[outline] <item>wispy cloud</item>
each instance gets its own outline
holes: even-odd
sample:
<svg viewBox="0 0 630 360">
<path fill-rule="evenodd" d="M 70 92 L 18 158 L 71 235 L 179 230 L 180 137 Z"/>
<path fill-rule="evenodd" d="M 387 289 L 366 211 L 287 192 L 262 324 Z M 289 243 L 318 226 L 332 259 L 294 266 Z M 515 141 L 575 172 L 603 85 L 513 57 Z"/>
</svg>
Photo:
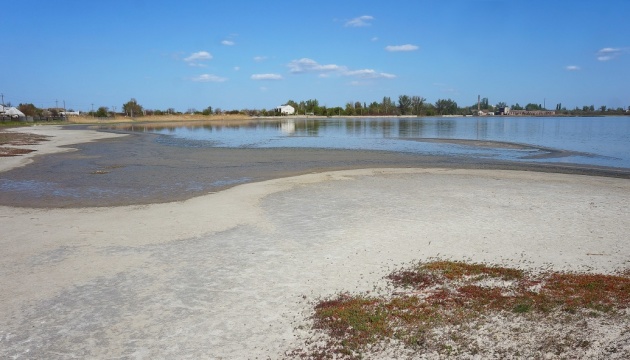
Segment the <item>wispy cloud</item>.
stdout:
<svg viewBox="0 0 630 360">
<path fill-rule="evenodd" d="M 378 72 L 372 69 L 363 69 L 361 70 L 347 71 L 342 75 L 349 76 L 353 76 L 364 79 L 375 79 L 380 78 L 387 79 L 391 79 L 396 77 L 395 75 L 387 73 Z"/>
<path fill-rule="evenodd" d="M 622 53 L 622 49 L 620 48 L 613 48 L 607 47 L 609 48 L 604 48 L 600 49 L 597 53 L 597 60 L 602 61 L 608 61 L 613 59 L 617 57 Z"/>
<path fill-rule="evenodd" d="M 281 80 L 283 79 L 282 75 L 278 74 L 268 73 L 266 74 L 255 74 L 251 75 L 251 79 L 254 80 Z"/>
<path fill-rule="evenodd" d="M 252 59 L 257 62 L 261 62 L 267 60 L 267 56 L 256 56 Z"/>
<path fill-rule="evenodd" d="M 206 51 L 201 51 L 193 53 L 191 55 L 185 58 L 183 60 L 191 66 L 204 66 L 206 65 L 202 63 L 210 60 L 214 57 L 208 52 Z"/>
<path fill-rule="evenodd" d="M 582 69 L 578 66 L 574 65 L 569 65 L 564 68 L 568 71 L 578 71 Z"/>
<path fill-rule="evenodd" d="M 390 45 L 385 47 L 385 50 L 391 52 L 405 52 L 418 50 L 419 48 L 418 46 L 410 44 L 406 44 L 402 45 Z"/>
<path fill-rule="evenodd" d="M 231 46 L 235 45 L 235 42 L 231 40 L 225 40 L 221 41 L 221 44 L 227 46 Z"/>
<path fill-rule="evenodd" d="M 372 42 L 376 42 L 380 39 L 377 37 L 372 37 L 371 40 Z"/>
<path fill-rule="evenodd" d="M 371 22 L 374 18 L 373 16 L 365 15 L 352 19 L 347 21 L 345 24 L 346 27 L 361 27 L 370 26 Z"/>
<path fill-rule="evenodd" d="M 305 58 L 300 59 L 291 61 L 287 66 L 289 67 L 291 73 L 297 73 L 320 72 L 325 72 L 338 71 L 342 69 L 342 67 L 338 65 L 332 64 L 322 65 L 311 59 Z"/>
<path fill-rule="evenodd" d="M 227 81 L 227 78 L 221 77 L 211 74 L 203 74 L 196 77 L 193 77 L 191 80 L 195 82 L 223 82 Z"/>
<path fill-rule="evenodd" d="M 372 69 L 367 69 L 351 70 L 346 66 L 334 64 L 320 64 L 314 60 L 306 58 L 291 61 L 288 65 L 292 74 L 311 73 L 318 73 L 319 78 L 326 78 L 333 74 L 340 76 L 356 77 L 363 79 L 391 79 L 396 77 L 396 75 L 377 71 Z"/>
</svg>

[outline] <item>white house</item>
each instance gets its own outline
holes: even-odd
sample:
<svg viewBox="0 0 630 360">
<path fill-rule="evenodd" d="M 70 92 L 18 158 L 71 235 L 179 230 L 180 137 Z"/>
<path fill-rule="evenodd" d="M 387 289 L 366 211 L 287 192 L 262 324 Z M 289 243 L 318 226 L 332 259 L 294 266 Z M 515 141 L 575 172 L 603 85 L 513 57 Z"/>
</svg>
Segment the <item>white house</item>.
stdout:
<svg viewBox="0 0 630 360">
<path fill-rule="evenodd" d="M 65 117 L 68 116 L 80 116 L 80 111 L 62 111 L 64 112 L 60 112 L 60 115 Z"/>
<path fill-rule="evenodd" d="M 281 113 L 283 115 L 291 115 L 295 114 L 295 108 L 290 105 L 281 105 L 283 106 L 276 107 L 276 111 Z"/>
<path fill-rule="evenodd" d="M 0 105 L 0 116 L 7 116 L 11 118 L 21 118 L 25 117 L 25 114 L 18 110 L 17 108 L 13 107 L 7 107 Z"/>
</svg>

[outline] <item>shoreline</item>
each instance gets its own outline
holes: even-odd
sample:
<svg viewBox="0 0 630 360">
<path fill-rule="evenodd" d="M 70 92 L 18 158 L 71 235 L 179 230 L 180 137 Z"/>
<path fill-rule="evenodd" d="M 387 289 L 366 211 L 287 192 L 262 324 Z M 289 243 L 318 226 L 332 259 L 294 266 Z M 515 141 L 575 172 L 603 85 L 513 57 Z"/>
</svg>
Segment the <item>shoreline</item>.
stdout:
<svg viewBox="0 0 630 360">
<path fill-rule="evenodd" d="M 72 145 L 88 143 L 104 139 L 127 136 L 123 134 L 116 134 L 84 129 L 78 130 L 62 129 L 62 126 L 56 125 L 51 125 L 41 126 L 37 125 L 30 127 L 19 127 L 3 129 L 8 132 L 23 133 L 27 133 L 46 137 L 46 140 L 38 143 L 20 146 L 11 145 L 6 147 L 14 148 L 18 149 L 26 147 L 32 152 L 16 156 L 2 157 L 0 163 L 0 173 L 28 165 L 33 162 L 35 157 L 52 154 L 77 150 L 68 146 Z"/>
<path fill-rule="evenodd" d="M 383 168 L 417 168 L 511 170 L 612 177 L 630 179 L 630 169 L 607 168 L 557 163 L 527 163 L 477 159 L 449 156 L 422 155 L 379 151 L 283 148 L 255 149 L 225 148 L 183 148 L 155 141 L 157 134 L 128 134 L 95 130 L 84 127 L 63 128 L 54 126 L 17 129 L 12 130 L 50 136 L 48 141 L 27 148 L 36 150 L 25 156 L 0 159 L 0 171 L 14 169 L 2 175 L 5 191 L 0 192 L 0 205 L 29 208 L 80 208 L 154 204 L 181 201 L 228 189 L 243 184 L 329 171 Z M 478 146 L 515 146 L 512 144 L 479 142 Z M 37 157 L 48 153 L 55 154 L 49 157 Z"/>
<path fill-rule="evenodd" d="M 308 318 L 315 300 L 340 292 L 369 292 L 380 286 L 389 270 L 410 262 L 438 258 L 498 264 L 519 268 L 610 273 L 630 268 L 628 234 L 630 230 L 630 183 L 627 179 L 530 171 L 447 168 L 378 168 L 322 171 L 252 182 L 180 201 L 109 207 L 39 208 L 0 206 L 0 226 L 2 230 L 0 259 L 0 357 L 177 358 L 281 358 L 308 337 Z M 598 335 L 604 332 L 608 343 L 623 343 L 624 338 L 603 324 Z M 94 156 L 83 150 L 59 155 L 75 154 L 61 163 Z M 103 146 L 123 146 L 125 138 L 102 139 Z M 509 328 L 509 319 L 493 324 L 494 329 Z M 519 338 L 535 342 L 531 335 L 520 334 Z M 38 163 L 18 169 L 38 168 Z"/>
</svg>

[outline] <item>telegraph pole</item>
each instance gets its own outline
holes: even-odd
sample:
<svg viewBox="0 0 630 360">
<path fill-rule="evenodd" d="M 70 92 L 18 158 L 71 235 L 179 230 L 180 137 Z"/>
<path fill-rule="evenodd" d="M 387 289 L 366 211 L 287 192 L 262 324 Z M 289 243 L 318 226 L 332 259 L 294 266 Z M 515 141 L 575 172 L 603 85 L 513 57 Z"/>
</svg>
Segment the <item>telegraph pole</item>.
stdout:
<svg viewBox="0 0 630 360">
<path fill-rule="evenodd" d="M 2 98 L 2 103 L 1 101 L 0 105 L 4 105 L 4 96 L 5 95 L 1 94 L 0 95 Z"/>
</svg>

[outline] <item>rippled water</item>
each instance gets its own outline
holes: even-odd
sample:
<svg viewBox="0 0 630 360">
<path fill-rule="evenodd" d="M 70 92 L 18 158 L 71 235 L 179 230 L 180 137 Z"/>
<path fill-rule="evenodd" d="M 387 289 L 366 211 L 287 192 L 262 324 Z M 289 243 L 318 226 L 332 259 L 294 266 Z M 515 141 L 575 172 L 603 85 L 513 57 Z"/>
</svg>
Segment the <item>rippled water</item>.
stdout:
<svg viewBox="0 0 630 360">
<path fill-rule="evenodd" d="M 452 155 L 520 161 L 559 162 L 630 168 L 630 116 L 622 117 L 462 117 L 416 118 L 363 118 L 293 119 L 263 120 L 231 125 L 206 124 L 197 126 L 135 126 L 124 130 L 150 132 L 171 136 L 160 138 L 160 142 L 168 145 L 188 147 L 228 147 L 253 148 L 286 147 L 378 150 L 440 155 Z M 474 146 L 470 143 L 456 144 L 445 142 L 426 142 L 427 139 L 462 140 L 480 140 L 529 145 L 540 149 L 528 148 L 518 149 L 502 147 L 499 143 L 489 147 Z M 533 159 L 531 158 L 549 153 L 549 149 L 564 151 L 561 156 Z"/>
</svg>

